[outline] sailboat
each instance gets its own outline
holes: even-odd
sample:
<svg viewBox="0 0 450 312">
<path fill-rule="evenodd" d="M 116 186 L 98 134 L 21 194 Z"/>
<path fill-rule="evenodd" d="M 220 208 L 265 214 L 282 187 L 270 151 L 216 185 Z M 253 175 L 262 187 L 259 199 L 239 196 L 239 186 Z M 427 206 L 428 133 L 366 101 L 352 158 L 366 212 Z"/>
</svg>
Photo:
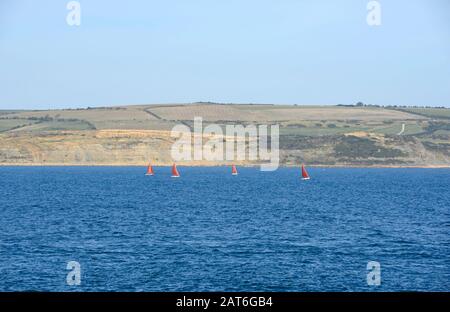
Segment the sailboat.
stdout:
<svg viewBox="0 0 450 312">
<path fill-rule="evenodd" d="M 176 178 L 180 177 L 180 175 L 177 169 L 176 164 L 173 164 L 172 169 L 172 178 Z"/>
<path fill-rule="evenodd" d="M 238 175 L 238 172 L 236 167 L 233 163 L 232 168 L 232 175 Z"/>
<path fill-rule="evenodd" d="M 310 177 L 307 172 L 304 165 L 302 165 L 302 180 L 309 180 L 310 178 Z"/>
<path fill-rule="evenodd" d="M 150 163 L 147 168 L 147 171 L 145 175 L 148 176 L 153 176 L 154 174 L 153 168 L 152 167 Z"/>
</svg>

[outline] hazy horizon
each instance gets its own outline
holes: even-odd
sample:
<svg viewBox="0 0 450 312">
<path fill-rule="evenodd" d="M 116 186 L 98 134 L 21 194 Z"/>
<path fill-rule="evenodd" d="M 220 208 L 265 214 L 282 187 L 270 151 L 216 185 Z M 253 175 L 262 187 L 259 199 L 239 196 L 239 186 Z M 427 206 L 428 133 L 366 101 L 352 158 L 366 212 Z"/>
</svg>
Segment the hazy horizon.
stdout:
<svg viewBox="0 0 450 312">
<path fill-rule="evenodd" d="M 0 108 L 0 111 L 29 111 L 34 110 L 38 111 L 65 110 L 92 109 L 111 108 L 122 107 L 145 106 L 161 106 L 168 105 L 166 106 L 177 105 L 194 105 L 198 104 L 219 105 L 250 105 L 261 106 L 266 105 L 271 106 L 289 106 L 312 107 L 344 106 L 356 106 L 357 103 L 347 103 L 325 104 L 306 104 L 296 103 L 292 104 L 282 103 L 226 103 L 207 101 L 195 101 L 197 102 L 183 103 L 143 103 L 118 105 L 108 105 L 86 106 L 69 107 L 37 108 L 22 108 L 18 109 L 10 108 Z M 450 107 L 442 106 L 423 106 L 405 105 L 401 106 L 397 105 L 386 105 L 378 104 L 366 103 L 360 102 L 367 106 L 377 106 L 381 108 L 385 108 L 392 107 L 396 106 L 400 108 L 402 107 L 411 108 L 441 108 L 450 109 Z"/>
<path fill-rule="evenodd" d="M 380 105 L 450 107 L 450 2 L 445 0 L 391 1 L 378 0 L 381 5 L 381 26 L 369 26 L 366 20 L 368 0 L 351 0 L 341 4 L 334 1 L 301 1 L 287 0 L 276 2 L 266 0 L 226 1 L 133 1 L 127 4 L 108 1 L 81 1 L 81 25 L 71 27 L 66 21 L 68 11 L 66 0 L 5 0 L 0 3 L 0 109 L 56 109 L 202 102 L 254 104 L 267 103 L 290 105 L 329 105 L 362 103 Z"/>
</svg>

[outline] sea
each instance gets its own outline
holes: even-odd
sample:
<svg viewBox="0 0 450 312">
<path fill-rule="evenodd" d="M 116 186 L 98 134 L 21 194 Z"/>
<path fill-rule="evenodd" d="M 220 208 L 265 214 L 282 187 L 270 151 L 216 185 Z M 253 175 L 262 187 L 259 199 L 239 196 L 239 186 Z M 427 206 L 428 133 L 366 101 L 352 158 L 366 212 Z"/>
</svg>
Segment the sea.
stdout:
<svg viewBox="0 0 450 312">
<path fill-rule="evenodd" d="M 450 169 L 307 168 L 312 180 L 302 181 L 299 168 L 281 168 L 273 172 L 263 172 L 256 168 L 238 167 L 239 176 L 231 176 L 231 167 L 179 167 L 180 178 L 170 178 L 170 167 L 154 167 L 155 176 L 145 176 L 145 167 L 0 167 L 0 291 L 123 291 L 128 292 L 151 291 L 437 291 L 450 291 Z"/>
</svg>

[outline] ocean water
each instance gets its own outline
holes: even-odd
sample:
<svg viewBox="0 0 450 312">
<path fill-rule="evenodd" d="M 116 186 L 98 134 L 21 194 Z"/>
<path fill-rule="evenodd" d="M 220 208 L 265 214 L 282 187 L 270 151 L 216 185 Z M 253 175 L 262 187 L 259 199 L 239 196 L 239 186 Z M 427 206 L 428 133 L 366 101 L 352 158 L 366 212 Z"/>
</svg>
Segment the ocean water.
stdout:
<svg viewBox="0 0 450 312">
<path fill-rule="evenodd" d="M 450 291 L 450 169 L 412 169 L 310 168 L 311 181 L 300 181 L 299 169 L 283 168 L 273 172 L 261 172 L 256 168 L 239 168 L 240 176 L 232 176 L 228 167 L 200 168 L 180 167 L 181 179 L 170 178 L 170 168 L 155 167 L 156 175 L 152 177 L 144 176 L 145 168 L 126 167 L 0 167 L 0 291 Z M 69 286 L 66 281 L 68 261 L 78 261 L 81 267 L 81 285 Z M 380 262 L 381 285 L 367 285 L 368 261 Z"/>
</svg>

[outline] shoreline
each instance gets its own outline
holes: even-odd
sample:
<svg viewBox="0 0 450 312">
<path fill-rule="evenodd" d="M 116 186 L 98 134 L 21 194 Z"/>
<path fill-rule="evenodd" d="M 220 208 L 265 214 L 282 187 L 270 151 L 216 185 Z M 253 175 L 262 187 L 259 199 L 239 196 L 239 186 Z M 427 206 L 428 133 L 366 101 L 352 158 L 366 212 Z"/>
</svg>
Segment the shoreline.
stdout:
<svg viewBox="0 0 450 312">
<path fill-rule="evenodd" d="M 46 164 L 38 163 L 0 163 L 0 168 L 3 167 L 147 167 L 149 163 L 137 164 L 116 163 L 106 164 L 78 164 L 56 163 L 50 163 Z M 385 169 L 383 168 L 402 169 L 450 169 L 450 165 L 407 165 L 403 166 L 395 165 L 375 165 L 371 166 L 367 165 L 326 165 L 304 164 L 310 168 L 362 168 Z M 177 167 L 227 167 L 232 165 L 230 164 L 191 164 L 177 163 Z M 151 166 L 158 167 L 171 167 L 172 163 L 156 163 Z M 244 167 L 259 167 L 261 164 L 240 164 L 236 163 L 237 166 Z M 293 168 L 300 167 L 301 163 L 297 165 L 279 165 L 278 168 Z"/>
</svg>

